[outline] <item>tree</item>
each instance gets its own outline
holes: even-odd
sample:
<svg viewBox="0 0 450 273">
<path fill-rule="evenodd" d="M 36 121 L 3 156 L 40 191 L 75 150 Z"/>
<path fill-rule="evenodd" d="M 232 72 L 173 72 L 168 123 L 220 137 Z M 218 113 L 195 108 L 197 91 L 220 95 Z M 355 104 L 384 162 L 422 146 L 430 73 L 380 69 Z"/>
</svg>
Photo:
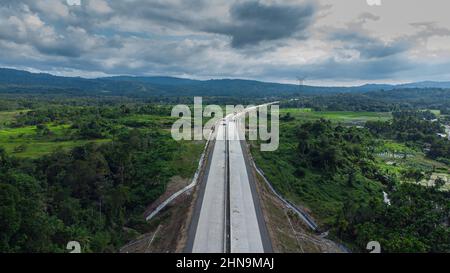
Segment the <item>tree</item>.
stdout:
<svg viewBox="0 0 450 273">
<path fill-rule="evenodd" d="M 444 186 L 446 185 L 446 181 L 440 177 L 438 177 L 434 182 L 434 186 L 436 189 L 440 189 Z"/>
<path fill-rule="evenodd" d="M 0 238 L 0 252 L 8 252 L 13 251 L 15 246 L 10 244 L 12 239 L 12 236 L 17 233 L 20 227 L 21 220 L 20 217 L 20 212 L 17 210 L 19 198 L 19 193 L 15 187 L 11 185 L 7 184 L 0 183 L 0 231 L 1 229 Z"/>
</svg>

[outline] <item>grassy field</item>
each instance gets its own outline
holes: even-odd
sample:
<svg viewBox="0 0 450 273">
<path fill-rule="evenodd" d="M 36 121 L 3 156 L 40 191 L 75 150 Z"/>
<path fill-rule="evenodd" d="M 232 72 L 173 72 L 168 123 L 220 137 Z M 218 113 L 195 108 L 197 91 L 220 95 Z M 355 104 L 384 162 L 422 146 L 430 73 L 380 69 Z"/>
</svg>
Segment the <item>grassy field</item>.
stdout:
<svg viewBox="0 0 450 273">
<path fill-rule="evenodd" d="M 435 110 L 431 109 L 430 112 L 431 112 L 437 116 L 437 117 L 441 116 L 441 111 L 439 110 Z"/>
<path fill-rule="evenodd" d="M 11 128 L 7 126 L 21 112 L 17 111 L 15 112 L 0 112 L 0 147 L 2 147 L 9 153 L 20 158 L 37 158 L 51 153 L 58 149 L 70 150 L 71 148 L 82 146 L 88 143 L 106 143 L 111 141 L 111 139 L 79 140 L 67 140 L 67 136 L 73 134 L 74 131 L 69 124 L 63 125 L 57 125 L 50 123 L 46 124 L 51 133 L 45 136 L 40 135 L 36 126 L 28 126 L 17 128 Z M 178 157 L 173 160 L 174 165 L 182 177 L 190 177 L 195 171 L 201 153 L 204 147 L 204 141 L 185 141 L 177 143 Z M 149 115 L 130 115 L 117 120 L 119 124 L 122 124 L 128 127 L 137 128 L 144 130 L 152 130 L 156 128 L 167 131 L 178 118 L 174 118 L 169 116 Z M 167 138 L 171 138 L 170 133 L 167 132 Z"/>
<path fill-rule="evenodd" d="M 39 135 L 36 126 L 29 126 L 18 128 L 9 128 L 0 130 L 0 147 L 2 147 L 9 153 L 20 158 L 37 158 L 49 154 L 58 149 L 70 150 L 70 149 L 90 143 L 103 143 L 111 141 L 107 139 L 91 140 L 69 140 L 71 141 L 58 140 L 67 134 L 70 134 L 70 125 L 57 125 L 49 124 L 47 125 L 51 132 L 50 136 L 43 137 Z"/>
<path fill-rule="evenodd" d="M 69 150 L 90 143 L 96 143 L 100 144 L 112 141 L 109 139 L 103 139 L 81 140 L 76 139 L 68 140 L 67 136 L 73 134 L 75 130 L 71 129 L 69 124 L 61 125 L 50 123 L 45 124 L 49 130 L 49 133 L 42 136 L 36 126 L 27 126 L 16 128 L 12 128 L 7 125 L 14 121 L 16 116 L 25 111 L 16 111 L 14 112 L 0 112 L 0 147 L 4 148 L 8 153 L 19 158 L 29 158 L 33 159 L 50 154 L 58 149 Z"/>
<path fill-rule="evenodd" d="M 15 116 L 24 111 L 10 111 L 6 112 L 0 112 L 0 129 L 4 128 L 11 122 L 15 120 Z"/>
<path fill-rule="evenodd" d="M 307 121 L 316 120 L 321 118 L 330 120 L 334 122 L 340 122 L 346 124 L 350 124 L 361 125 L 368 121 L 374 121 L 379 120 L 384 121 L 388 120 L 392 118 L 392 114 L 385 112 L 338 112 L 328 111 L 320 112 L 312 111 L 308 108 L 284 108 L 280 110 L 280 116 L 286 115 L 288 113 L 297 120 Z"/>
</svg>

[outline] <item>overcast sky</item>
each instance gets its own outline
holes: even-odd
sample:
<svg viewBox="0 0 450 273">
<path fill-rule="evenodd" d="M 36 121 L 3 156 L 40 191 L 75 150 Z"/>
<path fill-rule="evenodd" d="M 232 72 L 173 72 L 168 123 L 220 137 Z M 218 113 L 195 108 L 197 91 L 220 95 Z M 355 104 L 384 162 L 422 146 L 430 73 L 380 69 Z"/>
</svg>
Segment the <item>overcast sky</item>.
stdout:
<svg viewBox="0 0 450 273">
<path fill-rule="evenodd" d="M 262 0 L 258 1 L 226 0 L 0 0 L 0 66 L 62 75 L 92 77 L 111 75 L 167 75 L 200 79 L 221 78 L 242 78 L 281 82 L 293 82 L 299 76 L 308 78 L 305 83 L 319 85 L 347 85 L 371 82 L 405 82 L 427 80 L 450 80 L 450 0 Z"/>
</svg>

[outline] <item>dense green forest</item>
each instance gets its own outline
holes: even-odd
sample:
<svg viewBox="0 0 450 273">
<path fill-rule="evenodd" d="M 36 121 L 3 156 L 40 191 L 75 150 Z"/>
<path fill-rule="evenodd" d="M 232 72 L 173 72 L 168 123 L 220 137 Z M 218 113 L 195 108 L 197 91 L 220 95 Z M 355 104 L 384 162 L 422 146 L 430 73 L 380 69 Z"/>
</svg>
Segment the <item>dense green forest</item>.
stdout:
<svg viewBox="0 0 450 273">
<path fill-rule="evenodd" d="M 450 213 L 449 193 L 440 191 L 438 187 L 427 188 L 416 184 L 391 182 L 392 189 L 389 193 L 390 205 L 385 204 L 378 198 L 372 198 L 363 203 L 350 198 L 344 204 L 336 219 L 334 226 L 337 236 L 344 241 L 351 242 L 360 250 L 364 250 L 367 242 L 376 240 L 380 243 L 384 252 L 411 253 L 418 253 L 433 252 L 446 253 L 450 252 L 450 229 L 448 225 Z"/>
<path fill-rule="evenodd" d="M 381 137 L 395 139 L 398 141 L 406 143 L 411 146 L 426 147 L 426 153 L 428 157 L 441 161 L 447 164 L 450 164 L 450 142 L 437 134 L 445 134 L 445 129 L 434 114 L 428 111 L 421 111 L 419 112 L 411 111 L 405 112 L 394 112 L 392 121 L 387 122 L 369 121 L 366 123 L 366 127 L 375 135 Z"/>
<path fill-rule="evenodd" d="M 383 112 L 397 111 L 401 110 L 432 109 L 440 110 L 443 113 L 448 113 L 450 109 L 450 89 L 439 89 L 433 88 L 419 89 L 411 88 L 409 89 L 399 89 L 383 91 L 376 91 L 353 93 L 324 94 L 312 96 L 307 96 L 303 95 L 296 98 L 287 100 L 282 102 L 281 106 L 285 108 L 310 108 L 319 111 L 360 111 Z"/>
<path fill-rule="evenodd" d="M 172 122 L 170 107 L 142 103 L 136 104 L 118 104 L 106 101 L 104 106 L 80 106 L 83 101 L 78 101 L 76 106 L 36 104 L 37 108 L 4 113 L 0 128 L 0 239 L 0 252 L 65 252 L 65 246 L 70 240 L 80 241 L 84 252 L 115 252 L 128 241 L 145 232 L 148 228 L 143 214 L 147 207 L 163 193 L 171 177 L 178 175 L 189 179 L 194 172 L 202 146 L 191 143 L 178 143 L 172 140 L 168 131 Z M 35 148 L 47 143 L 45 151 Z"/>
<path fill-rule="evenodd" d="M 396 148 L 402 143 L 411 149 L 421 150 L 430 160 L 442 160 L 447 167 L 450 156 L 448 146 L 450 141 L 436 135 L 443 132 L 443 127 L 434 114 L 428 111 L 402 111 L 392 113 L 393 120 L 368 120 L 365 127 L 352 126 L 352 115 L 348 115 L 348 122 L 322 119 L 318 114 L 316 120 L 302 120 L 303 117 L 311 117 L 310 113 L 291 112 L 296 109 L 287 109 L 280 119 L 281 125 L 280 149 L 272 154 L 259 152 L 258 143 L 253 143 L 252 152 L 258 164 L 278 190 L 296 203 L 308 207 L 321 224 L 322 229 L 329 230 L 339 240 L 344 242 L 356 251 L 364 251 L 368 241 L 379 241 L 384 252 L 450 252 L 450 229 L 448 225 L 450 217 L 450 193 L 442 188 L 447 182 L 438 178 L 431 187 L 418 183 L 432 174 L 415 166 L 395 166 L 401 171 L 390 171 L 380 159 L 376 151 L 384 148 L 385 141 L 397 141 Z M 383 197 L 385 192 L 389 198 L 389 204 Z M 436 166 L 440 166 L 438 161 L 433 161 Z M 402 153 L 401 158 L 410 156 Z M 448 174 L 448 167 L 443 171 Z"/>
</svg>

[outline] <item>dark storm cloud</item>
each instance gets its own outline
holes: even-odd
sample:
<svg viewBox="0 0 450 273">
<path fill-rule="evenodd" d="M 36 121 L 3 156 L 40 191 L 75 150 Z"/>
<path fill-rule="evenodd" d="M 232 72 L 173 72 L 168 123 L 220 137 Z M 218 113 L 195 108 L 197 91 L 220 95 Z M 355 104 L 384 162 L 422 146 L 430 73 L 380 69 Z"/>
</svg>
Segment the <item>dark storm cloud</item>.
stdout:
<svg viewBox="0 0 450 273">
<path fill-rule="evenodd" d="M 195 31 L 202 31 L 210 33 L 225 35 L 231 37 L 231 45 L 235 48 L 240 48 L 250 45 L 256 45 L 263 41 L 269 41 L 292 37 L 296 35 L 299 37 L 305 36 L 305 32 L 312 22 L 314 16 L 316 11 L 316 5 L 311 0 L 294 5 L 280 4 L 265 4 L 260 1 L 251 1 L 237 2 L 231 5 L 228 12 L 230 16 L 229 20 L 225 20 L 226 16 L 221 16 L 218 18 L 212 18 L 200 12 L 209 6 L 207 1 L 201 0 L 175 2 L 171 1 L 148 4 L 148 2 L 140 0 L 134 0 L 132 1 L 121 1 L 113 2 L 111 5 L 117 14 L 123 14 L 132 18 L 138 18 L 167 26 Z M 131 5 L 140 7 L 133 9 L 128 8 Z"/>
<path fill-rule="evenodd" d="M 263 41 L 268 41 L 291 37 L 298 33 L 303 34 L 311 24 L 315 11 L 315 6 L 312 2 L 308 2 L 296 5 L 286 5 L 278 4 L 268 5 L 264 4 L 259 1 L 253 1 L 235 4 L 230 8 L 231 22 L 224 23 L 214 22 L 210 22 L 211 25 L 204 27 L 204 30 L 209 32 L 226 35 L 232 38 L 232 46 L 235 48 L 241 48 L 250 45 L 256 45 Z"/>
<path fill-rule="evenodd" d="M 204 6 L 204 1 L 202 0 L 183 1 L 179 2 L 163 1 L 157 1 L 151 2 L 143 0 L 132 0 L 130 1 L 115 1 L 111 2 L 111 6 L 117 15 L 125 16 L 129 18 L 141 19 L 173 26 L 180 26 L 191 27 L 197 19 L 190 14 L 190 11 L 194 11 L 199 9 Z"/>
</svg>

